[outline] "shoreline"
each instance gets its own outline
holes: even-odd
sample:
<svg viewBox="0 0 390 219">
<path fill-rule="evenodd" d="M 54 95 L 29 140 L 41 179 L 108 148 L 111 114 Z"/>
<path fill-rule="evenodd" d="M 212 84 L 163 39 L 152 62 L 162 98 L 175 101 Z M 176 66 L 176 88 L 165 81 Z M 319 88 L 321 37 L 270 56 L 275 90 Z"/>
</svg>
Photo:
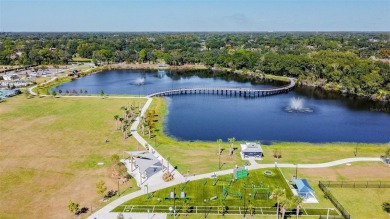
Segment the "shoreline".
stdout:
<svg viewBox="0 0 390 219">
<path fill-rule="evenodd" d="M 229 69 L 225 68 L 211 68 L 206 66 L 202 64 L 187 64 L 179 66 L 174 66 L 165 64 L 139 63 L 117 63 L 113 64 L 108 64 L 100 66 L 95 67 L 81 72 L 79 77 L 74 77 L 71 79 L 75 80 L 81 77 L 105 71 L 116 70 L 127 70 L 125 69 L 134 70 L 155 70 L 188 71 L 210 71 L 221 72 L 225 74 L 230 74 L 250 80 L 266 80 L 284 82 L 288 82 L 289 78 L 286 76 L 280 76 L 262 73 L 257 73 L 252 71 L 234 70 Z M 385 99 L 379 99 L 372 95 L 371 96 L 367 95 L 358 94 L 340 90 L 335 88 L 331 86 L 327 86 L 327 84 L 309 83 L 306 81 L 302 81 L 298 78 L 296 78 L 296 87 L 311 88 L 317 88 L 327 92 L 337 93 L 338 95 L 343 96 L 347 95 L 348 96 L 366 99 L 378 103 L 385 104 L 389 104 L 390 101 Z M 52 89 L 54 87 L 48 87 L 48 90 Z M 56 84 L 55 86 L 62 85 L 60 84 Z"/>
</svg>

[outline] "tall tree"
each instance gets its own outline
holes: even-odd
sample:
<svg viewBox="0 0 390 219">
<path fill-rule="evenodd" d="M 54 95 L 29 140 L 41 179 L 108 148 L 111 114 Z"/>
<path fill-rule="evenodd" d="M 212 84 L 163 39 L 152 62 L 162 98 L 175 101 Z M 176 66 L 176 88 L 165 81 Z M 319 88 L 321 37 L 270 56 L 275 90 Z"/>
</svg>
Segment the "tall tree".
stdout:
<svg viewBox="0 0 390 219">
<path fill-rule="evenodd" d="M 119 115 L 115 115 L 114 118 L 116 121 L 116 130 L 118 130 L 118 125 Z"/>
<path fill-rule="evenodd" d="M 233 138 L 228 138 L 228 140 L 230 144 L 230 156 L 232 156 L 234 152 L 234 144 L 236 140 L 234 136 Z"/>
<path fill-rule="evenodd" d="M 301 196 L 297 195 L 295 196 L 293 196 L 291 201 L 294 206 L 296 206 L 296 218 L 298 219 L 300 211 L 300 208 L 303 202 L 303 198 Z"/>
<path fill-rule="evenodd" d="M 279 212 L 280 204 L 281 200 L 285 197 L 285 189 L 279 188 L 275 188 L 272 193 L 270 197 L 270 199 L 276 199 L 277 205 L 276 218 L 278 219 L 279 217 Z"/>
</svg>

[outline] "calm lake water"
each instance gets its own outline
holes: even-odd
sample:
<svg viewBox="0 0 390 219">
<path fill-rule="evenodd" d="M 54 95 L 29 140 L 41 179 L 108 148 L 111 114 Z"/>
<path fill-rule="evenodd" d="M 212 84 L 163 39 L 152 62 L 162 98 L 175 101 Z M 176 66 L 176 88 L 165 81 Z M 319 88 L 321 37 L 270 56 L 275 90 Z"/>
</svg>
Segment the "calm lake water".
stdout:
<svg viewBox="0 0 390 219">
<path fill-rule="evenodd" d="M 199 94 L 195 95 L 186 95 L 167 97 L 169 112 L 166 119 L 165 130 L 166 134 L 181 140 L 205 140 L 214 141 L 219 138 L 225 141 L 231 137 L 241 140 L 280 141 L 331 142 L 364 142 L 381 143 L 390 142 L 390 107 L 369 101 L 351 97 L 341 97 L 337 95 L 312 89 L 298 88 L 287 94 L 257 98 L 248 98 Z M 112 70 L 87 76 L 59 86 L 54 90 L 86 90 L 90 93 L 99 93 L 101 89 L 107 94 L 130 94 L 141 95 L 148 94 L 158 91 L 182 87 L 241 87 L 262 88 L 282 85 L 280 84 L 260 84 L 232 77 L 228 78 L 222 75 L 214 75 L 210 73 L 198 73 L 148 72 L 137 70 Z M 285 109 L 291 106 L 291 100 L 296 100 L 311 112 L 290 112 Z"/>
</svg>

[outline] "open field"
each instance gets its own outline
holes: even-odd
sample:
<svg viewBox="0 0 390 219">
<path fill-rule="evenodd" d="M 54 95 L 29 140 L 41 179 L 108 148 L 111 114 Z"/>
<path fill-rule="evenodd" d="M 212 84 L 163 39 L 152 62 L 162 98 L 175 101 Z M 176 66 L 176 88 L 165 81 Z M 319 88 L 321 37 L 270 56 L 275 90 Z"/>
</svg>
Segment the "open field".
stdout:
<svg viewBox="0 0 390 219">
<path fill-rule="evenodd" d="M 67 208 L 69 200 L 80 203 L 81 207 L 93 208 L 93 210 L 105 204 L 99 202 L 100 197 L 97 195 L 95 185 L 101 179 L 105 181 L 109 190 L 116 190 L 118 181 L 110 178 L 110 155 L 115 154 L 121 154 L 125 150 L 136 150 L 134 139 L 130 138 L 123 141 L 121 132 L 115 131 L 115 122 L 113 116 L 117 114 L 122 115 L 120 107 L 131 102 L 136 106 L 138 101 L 146 102 L 142 99 L 112 99 L 90 98 L 54 98 L 50 97 L 26 99 L 23 94 L 10 99 L 0 105 L 0 164 L 1 168 L 0 175 L 0 218 L 21 218 L 27 215 L 31 218 L 68 218 L 72 217 Z M 133 179 L 120 187 L 122 191 L 130 192 L 138 189 Z M 102 166 L 97 165 L 98 162 L 105 162 Z M 110 143 L 105 143 L 105 139 L 109 139 Z"/>
<path fill-rule="evenodd" d="M 303 207 L 330 207 L 330 203 L 329 200 L 325 199 L 323 193 L 318 186 L 318 181 L 390 181 L 390 166 L 379 163 L 353 163 L 349 166 L 345 165 L 328 168 L 314 169 L 298 169 L 298 177 L 307 179 L 312 187 L 315 191 L 316 196 L 320 203 L 318 204 L 304 204 Z M 348 210 L 353 218 L 378 218 L 376 217 L 371 217 L 376 214 L 377 207 L 372 208 L 369 206 L 380 206 L 385 198 L 389 199 L 390 189 L 371 189 L 329 188 L 342 205 Z M 281 170 L 287 179 L 291 179 L 295 174 L 296 169 L 284 168 Z M 369 204 L 366 208 L 364 204 L 365 203 Z M 371 191 L 379 191 L 377 192 L 368 193 Z"/>
<path fill-rule="evenodd" d="M 383 212 L 382 205 L 383 202 L 390 202 L 390 189 L 378 188 L 329 188 L 333 194 L 337 199 L 345 208 L 352 216 L 355 219 L 364 219 L 369 218 L 384 219 L 389 218 L 390 215 L 384 211 Z"/>
<path fill-rule="evenodd" d="M 362 157 L 378 157 L 384 154 L 387 145 L 344 143 L 317 144 L 294 142 L 290 143 L 282 142 L 276 142 L 269 146 L 262 146 L 264 153 L 264 157 L 262 161 L 256 161 L 259 163 L 272 163 L 276 161 L 279 163 L 316 163 L 327 162 L 339 159 L 354 157 L 354 153 L 357 149 L 357 156 Z M 197 174 L 216 171 L 218 170 L 218 146 L 217 142 L 208 142 L 196 141 L 192 142 L 186 141 L 178 141 L 166 135 L 163 129 L 164 118 L 167 113 L 166 101 L 161 98 L 154 98 L 154 99 L 149 109 L 157 112 L 159 121 L 157 127 L 156 149 L 165 157 L 172 155 L 172 150 L 181 156 L 171 156 L 171 162 L 178 166 L 178 170 L 183 173 Z M 236 150 L 233 157 L 228 156 L 229 146 L 228 140 L 224 138 L 221 146 L 224 150 L 221 157 L 221 163 L 225 163 L 222 167 L 222 169 L 234 168 L 236 164 L 241 166 L 245 163 L 239 155 L 239 150 Z M 281 151 L 282 159 L 275 159 L 273 156 L 275 150 Z M 233 147 L 240 148 L 239 144 L 244 142 L 238 140 Z M 149 141 L 154 147 L 155 139 L 153 138 Z M 149 139 L 146 135 L 144 139 Z"/>
</svg>

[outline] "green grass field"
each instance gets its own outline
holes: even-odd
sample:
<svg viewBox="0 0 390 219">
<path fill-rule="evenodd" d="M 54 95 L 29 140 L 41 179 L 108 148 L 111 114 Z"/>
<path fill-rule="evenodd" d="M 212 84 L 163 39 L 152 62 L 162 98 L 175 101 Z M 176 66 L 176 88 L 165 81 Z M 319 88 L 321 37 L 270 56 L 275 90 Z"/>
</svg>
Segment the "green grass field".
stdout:
<svg viewBox="0 0 390 219">
<path fill-rule="evenodd" d="M 1 168 L 0 175 L 0 218 L 21 218 L 27 215 L 32 218 L 64 218 L 72 216 L 66 207 L 70 200 L 80 203 L 81 207 L 88 207 L 92 205 L 94 210 L 106 204 L 98 201 L 102 198 L 96 193 L 95 184 L 100 180 L 104 180 L 109 190 L 117 190 L 117 180 L 110 177 L 110 156 L 114 154 L 122 155 L 124 150 L 136 150 L 135 141 L 131 138 L 123 140 L 123 134 L 115 130 L 114 114 L 124 114 L 119 108 L 130 103 L 136 105 L 145 103 L 145 99 L 57 98 L 50 97 L 26 99 L 23 94 L 9 99 L 0 105 L 0 164 Z M 127 193 L 138 190 L 134 179 L 120 186 L 121 191 Z M 97 165 L 101 161 L 104 165 Z M 105 144 L 106 139 L 111 141 Z"/>
<path fill-rule="evenodd" d="M 384 211 L 383 212 L 382 205 L 383 202 L 390 202 L 390 189 L 376 188 L 329 188 L 333 194 L 349 213 L 351 214 L 354 219 L 364 219 L 369 218 L 384 219 L 389 218 L 390 215 Z"/>
<path fill-rule="evenodd" d="M 207 205 L 214 206 L 221 206 L 223 203 L 229 206 L 243 206 L 244 196 L 249 200 L 249 194 L 252 194 L 251 199 L 256 206 L 270 207 L 275 204 L 275 200 L 267 200 L 273 189 L 278 187 L 286 190 L 287 197 L 291 197 L 292 193 L 282 176 L 277 169 L 271 168 L 273 175 L 268 177 L 263 174 L 264 170 L 260 170 L 250 171 L 248 178 L 237 180 L 234 182 L 230 182 L 234 174 L 225 175 L 219 177 L 214 187 L 214 179 L 196 180 L 172 187 L 160 190 L 153 193 L 153 198 L 147 200 L 147 195 L 136 198 L 125 203 L 122 205 L 155 205 L 160 204 L 169 205 L 173 205 L 173 199 L 164 200 L 175 189 L 178 197 L 181 191 L 185 192 L 189 198 L 188 205 L 201 206 L 204 204 L 204 199 L 207 199 Z M 224 201 L 222 198 L 222 191 L 224 186 L 230 190 L 241 193 L 242 199 L 228 195 Z M 265 188 L 269 191 L 268 196 L 266 190 L 260 190 L 256 191 L 257 196 L 253 200 L 254 190 L 250 187 L 253 185 Z M 183 198 L 175 201 L 179 204 L 184 202 Z M 219 197 L 215 200 L 209 201 L 212 196 L 216 196 Z M 121 211 L 124 207 L 116 209 Z M 245 190 L 243 186 L 247 187 Z"/>
</svg>

